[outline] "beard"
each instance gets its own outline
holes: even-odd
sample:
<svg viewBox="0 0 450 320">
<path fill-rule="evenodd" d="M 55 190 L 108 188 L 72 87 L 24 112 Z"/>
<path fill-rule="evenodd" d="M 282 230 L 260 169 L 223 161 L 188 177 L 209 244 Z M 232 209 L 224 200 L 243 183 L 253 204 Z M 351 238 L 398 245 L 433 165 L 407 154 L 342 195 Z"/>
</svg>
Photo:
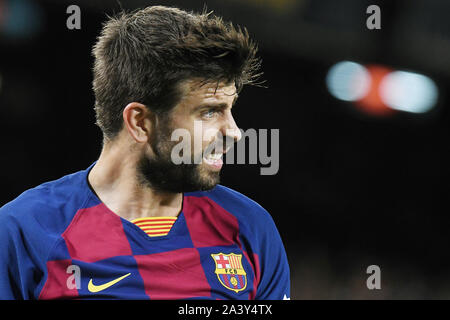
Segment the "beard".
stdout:
<svg viewBox="0 0 450 320">
<path fill-rule="evenodd" d="M 181 163 L 176 165 L 171 159 L 172 148 L 178 143 L 170 140 L 172 131 L 167 124 L 165 128 L 156 132 L 154 139 L 149 142 L 154 152 L 153 156 L 143 155 L 137 165 L 137 169 L 138 183 L 159 192 L 170 193 L 177 193 L 212 190 L 220 181 L 220 172 L 211 171 L 205 168 L 200 164 L 195 164 L 193 155 L 190 164 Z"/>
</svg>

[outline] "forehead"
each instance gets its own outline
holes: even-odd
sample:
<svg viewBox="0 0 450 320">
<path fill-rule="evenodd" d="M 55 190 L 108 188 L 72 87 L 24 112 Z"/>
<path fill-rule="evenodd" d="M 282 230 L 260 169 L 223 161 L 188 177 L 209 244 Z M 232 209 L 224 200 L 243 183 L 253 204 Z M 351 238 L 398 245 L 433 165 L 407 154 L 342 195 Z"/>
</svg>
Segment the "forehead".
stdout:
<svg viewBox="0 0 450 320">
<path fill-rule="evenodd" d="M 182 94 L 180 103 L 188 104 L 191 103 L 195 104 L 201 102 L 201 103 L 216 102 L 223 102 L 232 104 L 232 103 L 237 97 L 237 92 L 235 84 L 231 84 L 223 82 L 209 82 L 205 83 L 200 80 L 185 80 L 180 86 Z"/>
</svg>

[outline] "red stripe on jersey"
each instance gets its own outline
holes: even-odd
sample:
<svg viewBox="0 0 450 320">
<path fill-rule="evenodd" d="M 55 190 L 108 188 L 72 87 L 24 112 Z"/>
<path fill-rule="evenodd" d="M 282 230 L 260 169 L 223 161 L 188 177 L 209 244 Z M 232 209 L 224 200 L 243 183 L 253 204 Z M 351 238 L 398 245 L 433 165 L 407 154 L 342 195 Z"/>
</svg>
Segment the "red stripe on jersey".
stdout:
<svg viewBox="0 0 450 320">
<path fill-rule="evenodd" d="M 78 211 L 71 223 L 62 235 L 65 241 L 67 248 L 72 259 L 81 260 L 87 262 L 93 262 L 117 256 L 126 255 L 131 255 L 132 253 L 128 240 L 123 229 L 121 218 L 110 210 L 102 203 L 93 207 L 82 209 Z"/>
<path fill-rule="evenodd" d="M 195 247 L 224 246 L 236 244 L 241 247 L 239 236 L 239 226 L 237 218 L 209 198 L 205 197 L 185 196 L 183 206 L 183 211 L 186 219 L 186 223 L 192 240 Z"/>
<path fill-rule="evenodd" d="M 136 260 L 140 274 L 143 280 L 146 294 L 152 299 L 182 299 L 196 297 L 211 297 L 211 289 L 202 266 L 199 252 L 193 248 L 185 248 L 176 250 L 169 251 L 147 255 L 140 255 L 134 256 Z"/>
<path fill-rule="evenodd" d="M 71 274 L 67 274 L 67 269 L 72 263 L 71 258 L 66 260 L 47 261 L 47 279 L 38 299 L 40 300 L 59 299 L 63 299 L 74 298 L 78 297 L 78 292 L 77 288 L 69 289 L 67 283 Z"/>
</svg>

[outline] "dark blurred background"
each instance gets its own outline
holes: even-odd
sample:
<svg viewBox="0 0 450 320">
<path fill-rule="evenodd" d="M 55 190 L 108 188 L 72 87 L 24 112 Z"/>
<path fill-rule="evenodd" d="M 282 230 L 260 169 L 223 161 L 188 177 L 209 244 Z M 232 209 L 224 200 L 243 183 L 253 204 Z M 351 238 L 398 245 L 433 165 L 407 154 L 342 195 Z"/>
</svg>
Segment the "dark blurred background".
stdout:
<svg viewBox="0 0 450 320">
<path fill-rule="evenodd" d="M 125 10 L 158 4 L 174 6 L 189 10 L 201 11 L 205 4 L 218 15 L 246 27 L 259 45 L 267 88 L 249 87 L 244 89 L 235 108 L 235 118 L 241 128 L 280 129 L 280 172 L 272 176 L 260 176 L 260 165 L 229 165 L 224 168 L 222 183 L 256 200 L 272 214 L 285 244 L 291 268 L 292 299 L 450 299 L 449 212 L 448 200 L 450 117 L 447 91 L 450 85 L 450 2 L 441 0 L 368 1 L 362 0 L 188 0 L 165 1 L 121 0 Z M 58 0 L 0 0 L 0 135 L 1 139 L 0 206 L 13 199 L 28 188 L 85 168 L 98 158 L 101 147 L 101 133 L 94 123 L 94 97 L 91 89 L 92 47 L 106 17 L 121 10 L 117 1 L 95 0 L 74 1 Z M 386 70 L 403 72 L 400 85 L 391 83 L 384 98 L 380 101 L 375 79 Z M 74 3 L 81 8 L 81 30 L 68 30 L 66 8 Z M 381 8 L 381 30 L 368 30 L 366 8 L 374 3 Z M 366 269 L 370 264 L 381 267 L 381 290 L 368 290 Z M 355 84 L 367 83 L 372 75 L 371 85 L 355 96 Z M 397 101 L 388 107 L 389 95 L 400 93 Z M 331 74 L 332 66 L 343 61 L 339 72 Z"/>
</svg>

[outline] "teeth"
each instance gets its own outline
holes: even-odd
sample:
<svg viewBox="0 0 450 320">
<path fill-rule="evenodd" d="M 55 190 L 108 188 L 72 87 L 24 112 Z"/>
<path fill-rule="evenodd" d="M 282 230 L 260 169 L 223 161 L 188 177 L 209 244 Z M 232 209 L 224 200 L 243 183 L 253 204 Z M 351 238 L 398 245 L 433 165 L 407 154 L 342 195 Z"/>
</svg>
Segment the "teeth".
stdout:
<svg viewBox="0 0 450 320">
<path fill-rule="evenodd" d="M 211 154 L 209 155 L 208 155 L 207 159 L 217 160 L 221 159 L 221 158 L 223 154 Z"/>
</svg>

